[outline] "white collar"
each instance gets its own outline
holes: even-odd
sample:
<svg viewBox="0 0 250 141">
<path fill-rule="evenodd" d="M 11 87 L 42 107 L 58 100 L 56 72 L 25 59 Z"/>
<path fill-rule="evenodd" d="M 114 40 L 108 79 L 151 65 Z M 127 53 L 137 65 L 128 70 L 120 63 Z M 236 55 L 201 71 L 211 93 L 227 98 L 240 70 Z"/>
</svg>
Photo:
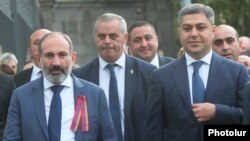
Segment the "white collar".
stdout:
<svg viewBox="0 0 250 141">
<path fill-rule="evenodd" d="M 158 54 L 156 54 L 150 63 L 158 68 L 159 68 L 159 59 Z"/>
<path fill-rule="evenodd" d="M 211 63 L 212 55 L 212 48 L 204 57 L 200 59 L 200 60 L 209 65 Z M 187 66 L 191 65 L 193 62 L 198 61 L 196 60 L 189 55 L 190 54 L 185 53 L 186 61 Z"/>
<path fill-rule="evenodd" d="M 32 70 L 34 74 L 37 74 L 42 70 L 34 64 L 33 65 L 33 69 Z"/>
<path fill-rule="evenodd" d="M 59 85 L 63 85 L 64 86 L 69 87 L 73 86 L 73 77 L 72 79 L 71 75 L 67 75 L 69 76 Z M 43 76 L 43 81 L 44 89 L 49 89 L 50 87 L 56 85 L 47 80 L 45 76 Z"/>
<path fill-rule="evenodd" d="M 116 64 L 120 66 L 118 67 L 125 68 L 125 63 L 126 57 L 124 53 L 123 52 L 119 59 L 115 61 L 115 65 Z M 99 64 L 101 69 L 103 70 L 106 66 L 108 63 L 99 56 Z"/>
</svg>

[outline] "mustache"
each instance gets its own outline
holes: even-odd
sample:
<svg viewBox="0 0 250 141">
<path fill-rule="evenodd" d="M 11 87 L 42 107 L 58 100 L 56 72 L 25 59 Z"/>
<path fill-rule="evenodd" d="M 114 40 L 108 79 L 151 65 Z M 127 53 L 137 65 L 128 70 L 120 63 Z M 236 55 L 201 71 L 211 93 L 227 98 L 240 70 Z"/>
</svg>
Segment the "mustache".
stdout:
<svg viewBox="0 0 250 141">
<path fill-rule="evenodd" d="M 115 47 L 111 46 L 106 45 L 102 46 L 102 49 L 113 49 Z"/>
<path fill-rule="evenodd" d="M 62 67 L 58 66 L 53 66 L 49 68 L 49 72 L 56 71 L 60 71 L 64 73 L 64 69 Z"/>
</svg>

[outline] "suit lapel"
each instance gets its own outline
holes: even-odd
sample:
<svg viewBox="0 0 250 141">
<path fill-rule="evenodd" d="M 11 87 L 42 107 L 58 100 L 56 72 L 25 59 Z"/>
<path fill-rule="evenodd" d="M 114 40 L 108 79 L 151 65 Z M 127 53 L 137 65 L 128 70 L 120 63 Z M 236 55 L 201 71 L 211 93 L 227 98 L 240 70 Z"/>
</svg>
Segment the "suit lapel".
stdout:
<svg viewBox="0 0 250 141">
<path fill-rule="evenodd" d="M 84 95 L 83 91 L 84 93 L 83 87 L 85 86 L 73 75 L 72 75 L 74 87 L 74 102 L 76 107 L 77 98 L 78 96 L 83 95 Z M 83 140 L 83 136 L 82 138 L 83 135 L 81 131 L 78 129 L 80 128 L 78 128 L 75 134 L 75 140 L 78 141 Z"/>
<path fill-rule="evenodd" d="M 22 75 L 21 73 L 18 79 L 19 80 L 15 80 L 17 84 L 15 85 L 20 86 L 26 83 L 30 82 L 31 77 L 32 73 L 33 67 L 29 69 L 23 71 L 23 74 L 21 71 Z"/>
<path fill-rule="evenodd" d="M 126 54 L 125 71 L 125 90 L 124 95 L 125 93 L 124 106 L 124 114 L 125 120 L 129 118 L 127 113 L 129 112 L 129 110 L 132 100 L 132 98 L 134 94 L 135 92 L 136 94 L 135 90 L 137 90 L 138 85 L 135 84 L 139 84 L 138 83 L 137 74 L 138 76 L 136 64 L 134 60 L 128 56 Z"/>
<path fill-rule="evenodd" d="M 84 86 L 79 80 L 78 78 L 73 75 L 72 74 L 74 89 L 74 98 L 75 104 L 77 100 L 77 96 L 82 95 L 83 95 L 83 90 L 82 89 Z"/>
<path fill-rule="evenodd" d="M 97 57 L 93 62 L 93 64 L 91 64 L 90 69 L 89 69 L 87 74 L 90 76 L 86 76 L 90 78 L 88 79 L 89 81 L 94 83 L 98 85 L 99 85 L 99 61 Z"/>
<path fill-rule="evenodd" d="M 47 139 L 48 139 L 48 128 L 46 118 L 44 103 L 44 94 L 43 87 L 40 86 L 43 86 L 43 77 L 40 77 L 38 83 L 34 85 L 31 89 L 32 89 L 32 93 L 30 95 L 32 98 L 35 111 L 36 116 L 38 119 L 40 125 Z M 76 103 L 77 99 L 77 98 L 79 95 L 83 95 L 83 89 L 84 85 L 73 75 L 72 74 L 73 79 L 74 89 L 74 103 Z M 82 135 L 83 135 L 81 131 L 77 130 L 77 131 L 75 134 L 75 140 L 82 140 Z"/>
<path fill-rule="evenodd" d="M 30 89 L 32 89 L 32 93 L 30 93 L 30 95 L 32 99 L 35 111 L 36 116 L 41 127 L 47 139 L 48 139 L 48 128 L 46 118 L 45 107 L 44 98 L 43 81 L 43 77 L 39 78 L 39 81 L 35 81 L 38 83 L 36 84 L 34 84 L 32 88 Z"/>
<path fill-rule="evenodd" d="M 179 91 L 179 93 L 183 99 L 184 103 L 188 105 L 185 106 L 190 107 L 191 102 L 190 95 L 190 91 L 188 77 L 187 69 L 186 60 L 184 56 L 181 56 L 183 57 L 178 60 L 176 60 L 176 64 L 175 64 L 173 69 L 175 70 L 171 72 L 174 77 L 174 79 L 173 79 L 176 83 L 177 88 Z"/>
<path fill-rule="evenodd" d="M 164 64 L 163 59 L 159 56 L 158 55 L 159 62 L 159 66 L 162 66 Z"/>
<path fill-rule="evenodd" d="M 213 97 L 213 94 L 215 94 L 214 90 L 218 90 L 218 87 L 221 85 L 216 83 L 220 83 L 220 81 L 214 81 L 217 80 L 223 80 L 223 78 L 220 78 L 223 76 L 222 65 L 223 61 L 219 58 L 219 56 L 214 53 L 213 54 L 212 59 L 210 65 L 209 73 L 208 78 L 207 85 L 205 93 L 205 102 L 208 99 L 212 99 L 209 97 Z"/>
<path fill-rule="evenodd" d="M 165 63 L 168 61 L 164 60 L 164 58 L 163 58 L 159 56 L 158 55 L 159 62 L 159 66 L 164 66 L 162 65 L 167 64 Z"/>
<path fill-rule="evenodd" d="M 26 69 L 28 70 L 24 73 L 22 81 L 25 82 L 22 84 L 29 82 L 30 82 L 31 77 L 33 69 L 33 67 L 29 69 Z"/>
</svg>

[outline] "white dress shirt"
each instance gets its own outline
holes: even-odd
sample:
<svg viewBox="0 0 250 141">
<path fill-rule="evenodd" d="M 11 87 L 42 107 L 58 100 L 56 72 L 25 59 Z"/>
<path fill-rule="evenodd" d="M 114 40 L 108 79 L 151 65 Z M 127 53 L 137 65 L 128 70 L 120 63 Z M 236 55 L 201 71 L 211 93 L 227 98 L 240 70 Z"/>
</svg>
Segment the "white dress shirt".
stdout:
<svg viewBox="0 0 250 141">
<path fill-rule="evenodd" d="M 74 99 L 73 80 L 71 76 L 68 76 L 65 80 L 61 85 L 65 86 L 63 89 L 60 94 L 62 103 L 62 110 L 61 129 L 61 141 L 74 141 L 75 139 L 75 133 L 70 129 L 71 124 L 74 114 Z M 51 102 L 53 95 L 53 91 L 49 88 L 54 85 L 50 82 L 44 77 L 43 81 L 44 89 L 44 94 L 45 108 L 47 123 L 48 124 L 49 115 Z"/>
<path fill-rule="evenodd" d="M 151 64 L 157 67 L 158 69 L 159 67 L 159 58 L 157 53 L 154 58 L 151 60 L 150 64 Z"/>
<path fill-rule="evenodd" d="M 118 66 L 114 68 L 115 72 L 117 81 L 118 90 L 119 100 L 121 111 L 121 117 L 122 133 L 124 137 L 124 100 L 125 76 L 125 57 L 126 59 L 124 52 L 121 57 L 114 63 L 118 65 Z M 99 64 L 100 62 L 99 71 L 99 86 L 104 89 L 105 93 L 108 102 L 109 104 L 109 89 L 110 73 L 106 66 L 108 63 L 104 61 L 100 56 L 99 59 Z"/>
<path fill-rule="evenodd" d="M 42 75 L 41 69 L 34 64 L 33 65 L 32 72 L 30 81 L 32 81 L 36 79 L 41 77 Z"/>
<path fill-rule="evenodd" d="M 212 50 L 210 50 L 210 52 L 205 56 L 201 59 L 200 60 L 204 62 L 199 70 L 199 74 L 202 79 L 205 89 L 206 89 L 207 83 L 209 72 L 210 65 L 212 56 Z M 192 88 L 192 77 L 194 69 L 192 63 L 196 61 L 200 61 L 198 60 L 196 60 L 191 57 L 191 56 L 186 53 L 185 53 L 187 68 L 188 73 L 189 85 L 190 91 L 191 103 L 193 103 Z"/>
</svg>

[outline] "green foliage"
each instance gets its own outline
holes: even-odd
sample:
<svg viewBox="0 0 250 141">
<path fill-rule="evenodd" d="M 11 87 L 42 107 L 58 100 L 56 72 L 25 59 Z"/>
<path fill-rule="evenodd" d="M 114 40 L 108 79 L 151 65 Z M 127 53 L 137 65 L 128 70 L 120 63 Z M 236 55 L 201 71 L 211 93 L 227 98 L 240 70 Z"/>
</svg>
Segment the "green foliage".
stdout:
<svg viewBox="0 0 250 141">
<path fill-rule="evenodd" d="M 215 15 L 215 23 L 216 25 L 223 24 L 227 24 L 233 26 L 238 32 L 240 37 L 241 36 L 246 36 L 250 37 L 250 0 L 192 0 L 192 3 L 202 3 L 208 5 L 214 9 Z M 173 19 L 175 32 L 175 36 L 177 47 L 176 45 L 177 51 L 181 46 L 181 45 L 179 41 L 178 30 L 177 32 L 178 27 L 177 16 L 178 18 L 178 13 L 180 9 L 180 0 L 167 0 L 172 6 L 173 13 L 174 17 Z"/>
<path fill-rule="evenodd" d="M 214 9 L 215 15 L 215 21 L 216 25 L 223 24 L 227 24 L 232 26 L 238 31 L 240 36 L 244 35 L 249 36 L 250 36 L 250 26 L 249 28 L 250 22 L 250 0 L 193 0 L 192 3 L 201 3 L 206 4 L 210 6 Z"/>
</svg>

